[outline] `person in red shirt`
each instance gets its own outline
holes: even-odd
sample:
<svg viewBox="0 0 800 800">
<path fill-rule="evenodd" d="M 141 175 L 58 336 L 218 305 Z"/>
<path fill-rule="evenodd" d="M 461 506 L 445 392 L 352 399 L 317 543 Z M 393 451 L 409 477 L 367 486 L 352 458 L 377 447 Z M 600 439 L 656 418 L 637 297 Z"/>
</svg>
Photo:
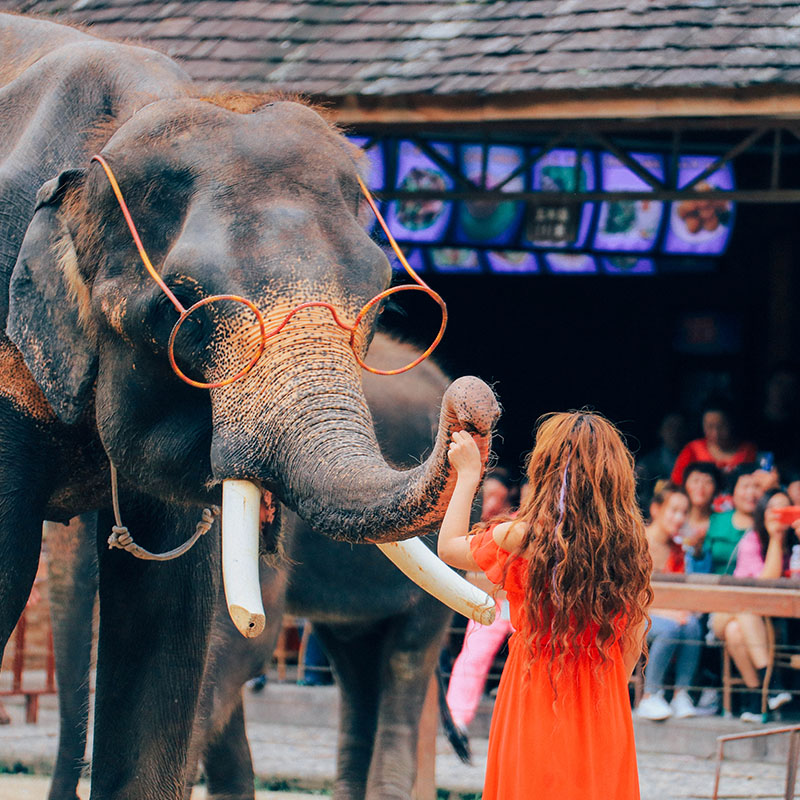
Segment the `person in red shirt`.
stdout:
<svg viewBox="0 0 800 800">
<path fill-rule="evenodd" d="M 733 423 L 733 415 L 728 404 L 723 401 L 710 400 L 704 407 L 702 417 L 703 437 L 689 442 L 678 455 L 670 477 L 671 482 L 678 486 L 682 485 L 686 467 L 693 462 L 713 462 L 722 472 L 727 472 L 739 464 L 756 461 L 757 449 L 754 443 L 739 440 Z"/>
</svg>

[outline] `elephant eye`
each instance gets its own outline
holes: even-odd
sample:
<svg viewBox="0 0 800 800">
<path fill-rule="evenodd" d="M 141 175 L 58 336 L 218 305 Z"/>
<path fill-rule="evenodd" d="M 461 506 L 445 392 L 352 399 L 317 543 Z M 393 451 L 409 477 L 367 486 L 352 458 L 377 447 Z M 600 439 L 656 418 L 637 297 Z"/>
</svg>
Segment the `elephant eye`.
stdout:
<svg viewBox="0 0 800 800">
<path fill-rule="evenodd" d="M 175 347 L 176 357 L 184 356 L 189 360 L 196 362 L 199 351 L 207 340 L 210 324 L 206 312 L 201 308 L 187 318 L 181 327 L 176 340 Z M 159 351 L 166 351 L 171 333 L 179 319 L 179 314 L 172 302 L 163 292 L 159 292 L 149 310 L 149 327 L 153 342 Z M 196 292 L 184 286 L 169 286 L 172 292 L 184 308 L 189 308 L 199 300 Z"/>
</svg>

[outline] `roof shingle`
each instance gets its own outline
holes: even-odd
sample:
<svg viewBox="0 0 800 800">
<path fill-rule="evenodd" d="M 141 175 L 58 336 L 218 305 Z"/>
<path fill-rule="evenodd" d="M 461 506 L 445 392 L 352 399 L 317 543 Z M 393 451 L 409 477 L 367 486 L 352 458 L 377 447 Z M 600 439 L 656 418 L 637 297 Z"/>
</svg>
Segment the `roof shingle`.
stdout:
<svg viewBox="0 0 800 800">
<path fill-rule="evenodd" d="M 522 0 L 513 3 L 490 0 L 229 0 L 176 0 L 165 3 L 135 0 L 0 0 L 0 8 L 40 13 L 89 24 L 96 35 L 138 39 L 179 59 L 186 70 L 199 81 L 240 81 L 255 89 L 286 88 L 323 96 L 428 94 L 499 94 L 540 89 L 583 90 L 587 88 L 698 87 L 734 88 L 744 85 L 800 85 L 800 11 L 795 0 Z"/>
</svg>

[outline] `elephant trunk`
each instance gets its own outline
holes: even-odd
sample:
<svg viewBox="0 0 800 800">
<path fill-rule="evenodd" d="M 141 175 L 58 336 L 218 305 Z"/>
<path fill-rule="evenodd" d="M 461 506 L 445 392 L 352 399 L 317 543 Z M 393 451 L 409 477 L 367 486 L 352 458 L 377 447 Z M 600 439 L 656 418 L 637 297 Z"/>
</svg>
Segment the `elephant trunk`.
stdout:
<svg viewBox="0 0 800 800">
<path fill-rule="evenodd" d="M 408 471 L 396 470 L 387 464 L 380 451 L 353 354 L 338 330 L 320 323 L 302 335 L 281 337 L 281 342 L 270 341 L 260 361 L 245 379 L 211 391 L 213 422 L 212 463 L 216 477 L 224 483 L 223 516 L 230 486 L 254 496 L 236 503 L 252 509 L 242 515 L 253 517 L 252 503 L 261 490 L 275 491 L 280 499 L 325 536 L 354 543 L 385 543 L 406 539 L 430 530 L 442 519 L 457 478 L 446 456 L 452 431 L 465 429 L 475 434 L 485 463 L 499 407 L 491 389 L 480 378 L 464 377 L 452 383 L 444 395 L 435 446 L 425 462 Z M 243 634 L 254 636 L 263 623 L 263 611 L 250 590 L 243 591 L 246 601 L 229 602 L 234 620 Z M 234 532 L 239 553 L 253 550 L 258 528 L 243 538 Z M 225 517 L 223 521 L 223 563 L 228 542 Z M 228 522 L 227 529 L 235 531 L 240 523 Z M 240 579 L 225 576 L 226 592 L 229 583 Z"/>
<path fill-rule="evenodd" d="M 410 470 L 395 470 L 386 463 L 376 442 L 368 451 L 350 451 L 335 429 L 328 431 L 327 442 L 310 443 L 313 455 L 310 469 L 286 470 L 293 480 L 284 487 L 287 502 L 319 531 L 329 536 L 355 543 L 369 542 L 378 543 L 398 541 L 429 531 L 442 519 L 455 485 L 456 476 L 448 461 L 447 451 L 452 431 L 467 430 L 476 434 L 484 464 L 487 458 L 498 407 L 491 389 L 477 377 L 463 377 L 452 383 L 444 395 L 435 445 L 425 462 Z M 374 438 L 370 420 L 369 434 Z"/>
<path fill-rule="evenodd" d="M 212 465 L 217 479 L 246 479 L 275 491 L 281 500 L 326 536 L 355 543 L 398 541 L 428 530 L 441 520 L 455 485 L 455 475 L 446 456 L 452 431 L 467 430 L 474 433 L 485 462 L 499 408 L 492 390 L 477 377 L 464 377 L 455 381 L 444 394 L 435 446 L 425 462 L 408 471 L 392 469 L 382 456 L 360 381 L 360 370 L 346 341 L 336 326 L 321 323 L 270 342 L 260 361 L 245 379 L 211 392 L 213 419 Z"/>
</svg>

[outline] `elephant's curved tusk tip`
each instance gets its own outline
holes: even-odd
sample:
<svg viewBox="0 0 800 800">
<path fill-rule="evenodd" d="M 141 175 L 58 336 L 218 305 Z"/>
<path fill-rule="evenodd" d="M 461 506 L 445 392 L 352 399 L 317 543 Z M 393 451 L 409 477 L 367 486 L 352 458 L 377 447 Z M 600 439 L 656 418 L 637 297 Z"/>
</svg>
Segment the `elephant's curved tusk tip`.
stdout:
<svg viewBox="0 0 800 800">
<path fill-rule="evenodd" d="M 229 608 L 229 614 L 237 630 L 246 638 L 254 638 L 260 635 L 263 631 L 265 627 L 265 615 L 260 613 L 250 611 L 238 605 L 231 605 Z"/>
<path fill-rule="evenodd" d="M 490 625 L 494 622 L 496 615 L 496 606 L 487 607 L 487 606 L 474 614 L 473 619 L 480 624 L 486 626 Z"/>
</svg>

